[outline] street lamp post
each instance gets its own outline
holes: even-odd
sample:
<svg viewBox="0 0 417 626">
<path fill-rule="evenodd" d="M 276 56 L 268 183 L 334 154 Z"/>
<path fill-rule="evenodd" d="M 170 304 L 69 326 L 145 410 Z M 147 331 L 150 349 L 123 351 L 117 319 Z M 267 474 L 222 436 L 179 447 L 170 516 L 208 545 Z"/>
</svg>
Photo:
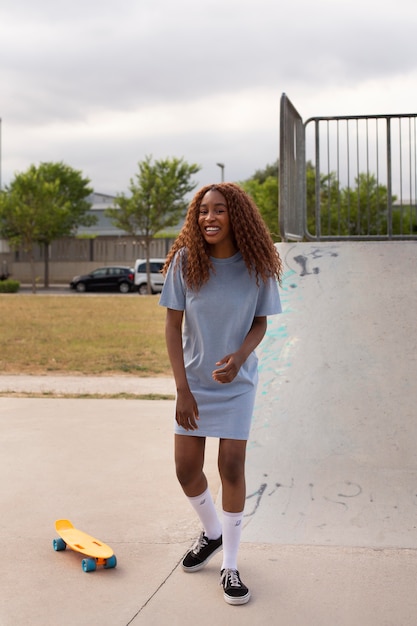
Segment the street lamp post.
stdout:
<svg viewBox="0 0 417 626">
<path fill-rule="evenodd" d="M 217 163 L 216 165 L 221 168 L 221 181 L 223 184 L 224 180 L 224 171 L 225 165 L 222 163 Z"/>
</svg>

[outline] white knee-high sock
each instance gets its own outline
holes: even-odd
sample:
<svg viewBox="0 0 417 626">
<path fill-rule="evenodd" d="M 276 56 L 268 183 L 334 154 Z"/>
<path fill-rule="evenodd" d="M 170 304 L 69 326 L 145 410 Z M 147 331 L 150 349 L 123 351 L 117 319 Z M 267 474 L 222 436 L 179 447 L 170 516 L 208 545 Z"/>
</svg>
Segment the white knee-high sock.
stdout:
<svg viewBox="0 0 417 626">
<path fill-rule="evenodd" d="M 223 511 L 223 560 L 221 569 L 238 569 L 237 564 L 237 558 L 240 542 L 242 528 L 243 512 L 235 513 L 227 512 Z"/>
<path fill-rule="evenodd" d="M 209 488 L 199 496 L 193 497 L 187 497 L 196 512 L 203 526 L 205 534 L 208 539 L 218 539 L 222 533 L 222 528 Z"/>
</svg>

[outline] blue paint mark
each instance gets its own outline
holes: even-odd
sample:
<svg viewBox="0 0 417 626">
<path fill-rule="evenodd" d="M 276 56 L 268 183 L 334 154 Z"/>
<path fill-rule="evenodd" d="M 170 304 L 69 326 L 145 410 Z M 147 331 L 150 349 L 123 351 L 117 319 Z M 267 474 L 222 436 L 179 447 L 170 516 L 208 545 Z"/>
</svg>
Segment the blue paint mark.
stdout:
<svg viewBox="0 0 417 626">
<path fill-rule="evenodd" d="M 268 318 L 267 330 L 259 351 L 259 381 L 258 392 L 255 404 L 252 422 L 252 431 L 255 435 L 257 431 L 267 429 L 279 418 L 279 386 L 284 379 L 285 373 L 291 366 L 292 361 L 291 355 L 296 342 L 289 334 L 285 318 L 297 311 L 297 305 L 302 299 L 302 294 L 296 290 L 297 284 L 293 279 L 300 279 L 293 269 L 289 269 L 283 276 L 280 294 L 283 314 Z M 248 443 L 249 448 L 257 445 L 251 437 Z"/>
</svg>

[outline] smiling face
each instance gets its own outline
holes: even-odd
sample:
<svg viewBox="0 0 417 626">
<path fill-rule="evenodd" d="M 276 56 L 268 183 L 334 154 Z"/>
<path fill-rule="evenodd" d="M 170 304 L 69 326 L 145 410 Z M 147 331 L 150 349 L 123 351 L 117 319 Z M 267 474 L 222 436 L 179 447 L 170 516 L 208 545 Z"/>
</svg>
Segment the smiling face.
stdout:
<svg viewBox="0 0 417 626">
<path fill-rule="evenodd" d="M 198 221 L 199 226 L 205 240 L 210 246 L 210 252 L 211 256 L 219 258 L 226 258 L 232 256 L 236 253 L 237 249 L 233 235 L 226 199 L 221 192 L 215 189 L 211 189 L 204 195 L 200 205 Z"/>
</svg>

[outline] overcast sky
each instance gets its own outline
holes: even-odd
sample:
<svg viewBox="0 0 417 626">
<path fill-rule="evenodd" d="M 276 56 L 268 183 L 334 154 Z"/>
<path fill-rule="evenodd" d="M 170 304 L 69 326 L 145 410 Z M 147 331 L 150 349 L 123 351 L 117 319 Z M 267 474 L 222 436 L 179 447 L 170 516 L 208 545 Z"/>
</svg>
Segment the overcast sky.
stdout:
<svg viewBox="0 0 417 626">
<path fill-rule="evenodd" d="M 289 0 L 93 0 L 2 0 L 0 6 L 0 116 L 2 120 L 1 183 L 8 184 L 15 174 L 43 161 L 61 161 L 83 172 L 97 192 L 112 194 L 127 191 L 130 178 L 136 174 L 138 161 L 151 154 L 154 158 L 181 157 L 202 167 L 195 179 L 199 186 L 220 180 L 221 170 L 215 163 L 225 163 L 225 180 L 242 181 L 278 158 L 280 97 L 284 91 L 305 120 L 312 116 L 417 112 L 417 0 L 398 0 L 394 3 L 384 3 L 379 0 Z"/>
</svg>

